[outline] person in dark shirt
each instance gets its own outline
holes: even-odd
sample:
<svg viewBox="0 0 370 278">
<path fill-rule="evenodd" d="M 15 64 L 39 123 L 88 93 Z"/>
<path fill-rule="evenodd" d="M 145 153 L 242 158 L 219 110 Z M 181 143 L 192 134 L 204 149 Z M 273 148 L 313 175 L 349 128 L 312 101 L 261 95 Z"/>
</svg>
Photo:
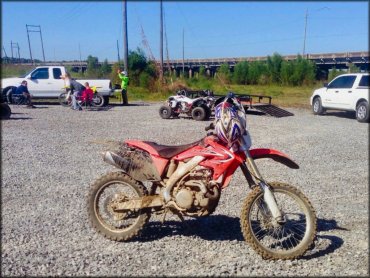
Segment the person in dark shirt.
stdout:
<svg viewBox="0 0 370 278">
<path fill-rule="evenodd" d="M 22 95 L 23 95 L 24 98 L 27 104 L 27 107 L 34 108 L 34 106 L 32 104 L 32 99 L 31 95 L 28 90 L 27 83 L 27 81 L 25 80 L 23 80 L 20 86 L 16 88 L 15 94 Z"/>
<path fill-rule="evenodd" d="M 77 103 L 77 97 L 82 95 L 82 93 L 86 88 L 81 84 L 74 79 L 72 79 L 69 73 L 66 73 L 65 76 L 60 77 L 65 80 L 66 88 L 70 90 L 72 101 L 72 109 L 77 110 L 79 110 Z"/>
</svg>

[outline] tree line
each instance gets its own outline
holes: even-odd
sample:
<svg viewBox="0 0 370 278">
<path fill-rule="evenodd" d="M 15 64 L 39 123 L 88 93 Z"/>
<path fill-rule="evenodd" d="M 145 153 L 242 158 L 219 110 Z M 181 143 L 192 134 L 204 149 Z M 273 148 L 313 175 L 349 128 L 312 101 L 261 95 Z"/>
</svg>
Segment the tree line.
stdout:
<svg viewBox="0 0 370 278">
<path fill-rule="evenodd" d="M 267 56 L 267 61 L 245 61 L 239 62 L 231 69 L 229 65 L 225 63 L 220 66 L 213 77 L 207 75 L 206 70 L 202 65 L 199 71 L 193 78 L 209 80 L 215 79 L 225 84 L 252 85 L 265 85 L 274 84 L 288 86 L 294 86 L 311 85 L 320 78 L 320 73 L 317 69 L 315 63 L 298 55 L 297 59 L 289 61 L 284 60 L 280 54 L 275 53 L 271 56 Z M 130 85 L 151 89 L 158 85 L 159 81 L 159 70 L 153 61 L 148 60 L 144 52 L 140 47 L 135 50 L 129 51 L 128 58 L 128 68 L 130 80 Z M 107 78 L 111 79 L 113 84 L 120 84 L 117 74 L 117 69 L 123 69 L 123 62 L 118 62 L 109 66 L 107 59 L 100 65 L 97 57 L 89 55 L 87 59 L 87 70 L 83 73 L 78 73 L 84 77 L 95 78 Z M 334 69 L 329 74 L 329 81 L 342 72 Z M 165 74 L 165 80 L 174 79 L 173 74 L 167 71 Z M 357 68 L 353 66 L 349 72 L 358 72 Z M 189 76 L 180 76 L 179 79 L 189 79 Z"/>
</svg>

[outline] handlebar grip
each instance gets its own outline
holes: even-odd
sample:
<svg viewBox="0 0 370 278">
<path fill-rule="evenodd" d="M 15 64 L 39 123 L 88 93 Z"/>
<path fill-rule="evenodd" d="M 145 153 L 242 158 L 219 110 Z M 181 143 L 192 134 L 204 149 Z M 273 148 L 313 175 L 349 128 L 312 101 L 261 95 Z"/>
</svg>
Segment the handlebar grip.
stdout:
<svg viewBox="0 0 370 278">
<path fill-rule="evenodd" d="M 205 131 L 207 131 L 211 129 L 214 129 L 215 128 L 214 123 L 211 123 L 209 126 L 205 127 Z"/>
</svg>

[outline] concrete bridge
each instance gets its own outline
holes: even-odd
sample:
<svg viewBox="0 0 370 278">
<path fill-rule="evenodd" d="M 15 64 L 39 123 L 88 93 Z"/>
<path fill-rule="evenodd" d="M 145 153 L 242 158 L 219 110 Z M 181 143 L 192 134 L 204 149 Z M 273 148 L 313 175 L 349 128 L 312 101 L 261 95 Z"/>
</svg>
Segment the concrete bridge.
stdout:
<svg viewBox="0 0 370 278">
<path fill-rule="evenodd" d="M 239 62 L 246 61 L 250 62 L 255 61 L 266 61 L 269 56 L 261 56 L 257 57 L 247 57 L 225 58 L 193 59 L 164 60 L 164 71 L 171 69 L 172 73 L 178 76 L 183 72 L 188 76 L 192 76 L 195 72 L 199 72 L 200 67 L 204 66 L 208 75 L 212 76 L 222 64 L 228 64 L 231 70 Z M 314 62 L 319 70 L 327 73 L 331 69 L 335 67 L 337 69 L 347 69 L 352 64 L 358 67 L 363 71 L 369 71 L 369 51 L 362 51 L 360 52 L 325 53 L 321 54 L 308 54 L 303 57 Z M 87 65 L 87 61 L 50 61 L 45 63 L 34 63 L 34 65 L 59 65 L 70 66 L 73 71 L 86 70 Z M 298 55 L 287 55 L 281 57 L 285 60 L 289 61 L 297 59 Z M 107 62 L 111 65 L 117 62 Z M 24 64 L 31 65 L 31 63 L 22 63 Z"/>
</svg>

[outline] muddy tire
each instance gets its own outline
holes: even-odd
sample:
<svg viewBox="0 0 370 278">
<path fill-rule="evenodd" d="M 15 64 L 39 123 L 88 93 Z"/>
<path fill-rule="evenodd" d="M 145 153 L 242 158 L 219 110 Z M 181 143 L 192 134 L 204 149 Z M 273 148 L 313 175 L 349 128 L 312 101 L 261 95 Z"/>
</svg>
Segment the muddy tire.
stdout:
<svg viewBox="0 0 370 278">
<path fill-rule="evenodd" d="M 170 118 L 172 114 L 172 110 L 171 107 L 164 105 L 162 105 L 159 110 L 159 115 L 160 115 L 162 119 L 168 119 Z"/>
<path fill-rule="evenodd" d="M 197 121 L 202 121 L 206 119 L 207 115 L 207 113 L 203 106 L 202 108 L 201 106 L 199 107 L 197 107 L 192 110 L 192 118 Z"/>
<path fill-rule="evenodd" d="M 245 240 L 253 249 L 265 259 L 294 259 L 299 257 L 305 253 L 312 245 L 316 234 L 316 219 L 315 212 L 310 202 L 302 192 L 290 185 L 281 183 L 270 183 L 271 188 L 274 193 L 277 203 L 285 218 L 285 223 L 279 224 L 273 222 L 271 214 L 263 200 L 263 193 L 260 187 L 255 187 L 249 194 L 244 202 L 240 219 L 242 232 Z"/>
<path fill-rule="evenodd" d="M 8 104 L 4 103 L 0 103 L 0 119 L 9 119 L 11 115 L 11 109 Z"/>
<path fill-rule="evenodd" d="M 90 222 L 95 229 L 105 237 L 115 241 L 126 241 L 138 235 L 141 230 L 149 220 L 150 214 L 147 210 L 141 210 L 122 212 L 117 212 L 113 211 L 110 205 L 113 202 L 123 198 L 128 201 L 132 198 L 141 197 L 147 195 L 147 190 L 143 185 L 126 174 L 121 172 L 111 172 L 101 177 L 92 184 L 90 190 L 88 198 L 88 211 Z"/>
</svg>

